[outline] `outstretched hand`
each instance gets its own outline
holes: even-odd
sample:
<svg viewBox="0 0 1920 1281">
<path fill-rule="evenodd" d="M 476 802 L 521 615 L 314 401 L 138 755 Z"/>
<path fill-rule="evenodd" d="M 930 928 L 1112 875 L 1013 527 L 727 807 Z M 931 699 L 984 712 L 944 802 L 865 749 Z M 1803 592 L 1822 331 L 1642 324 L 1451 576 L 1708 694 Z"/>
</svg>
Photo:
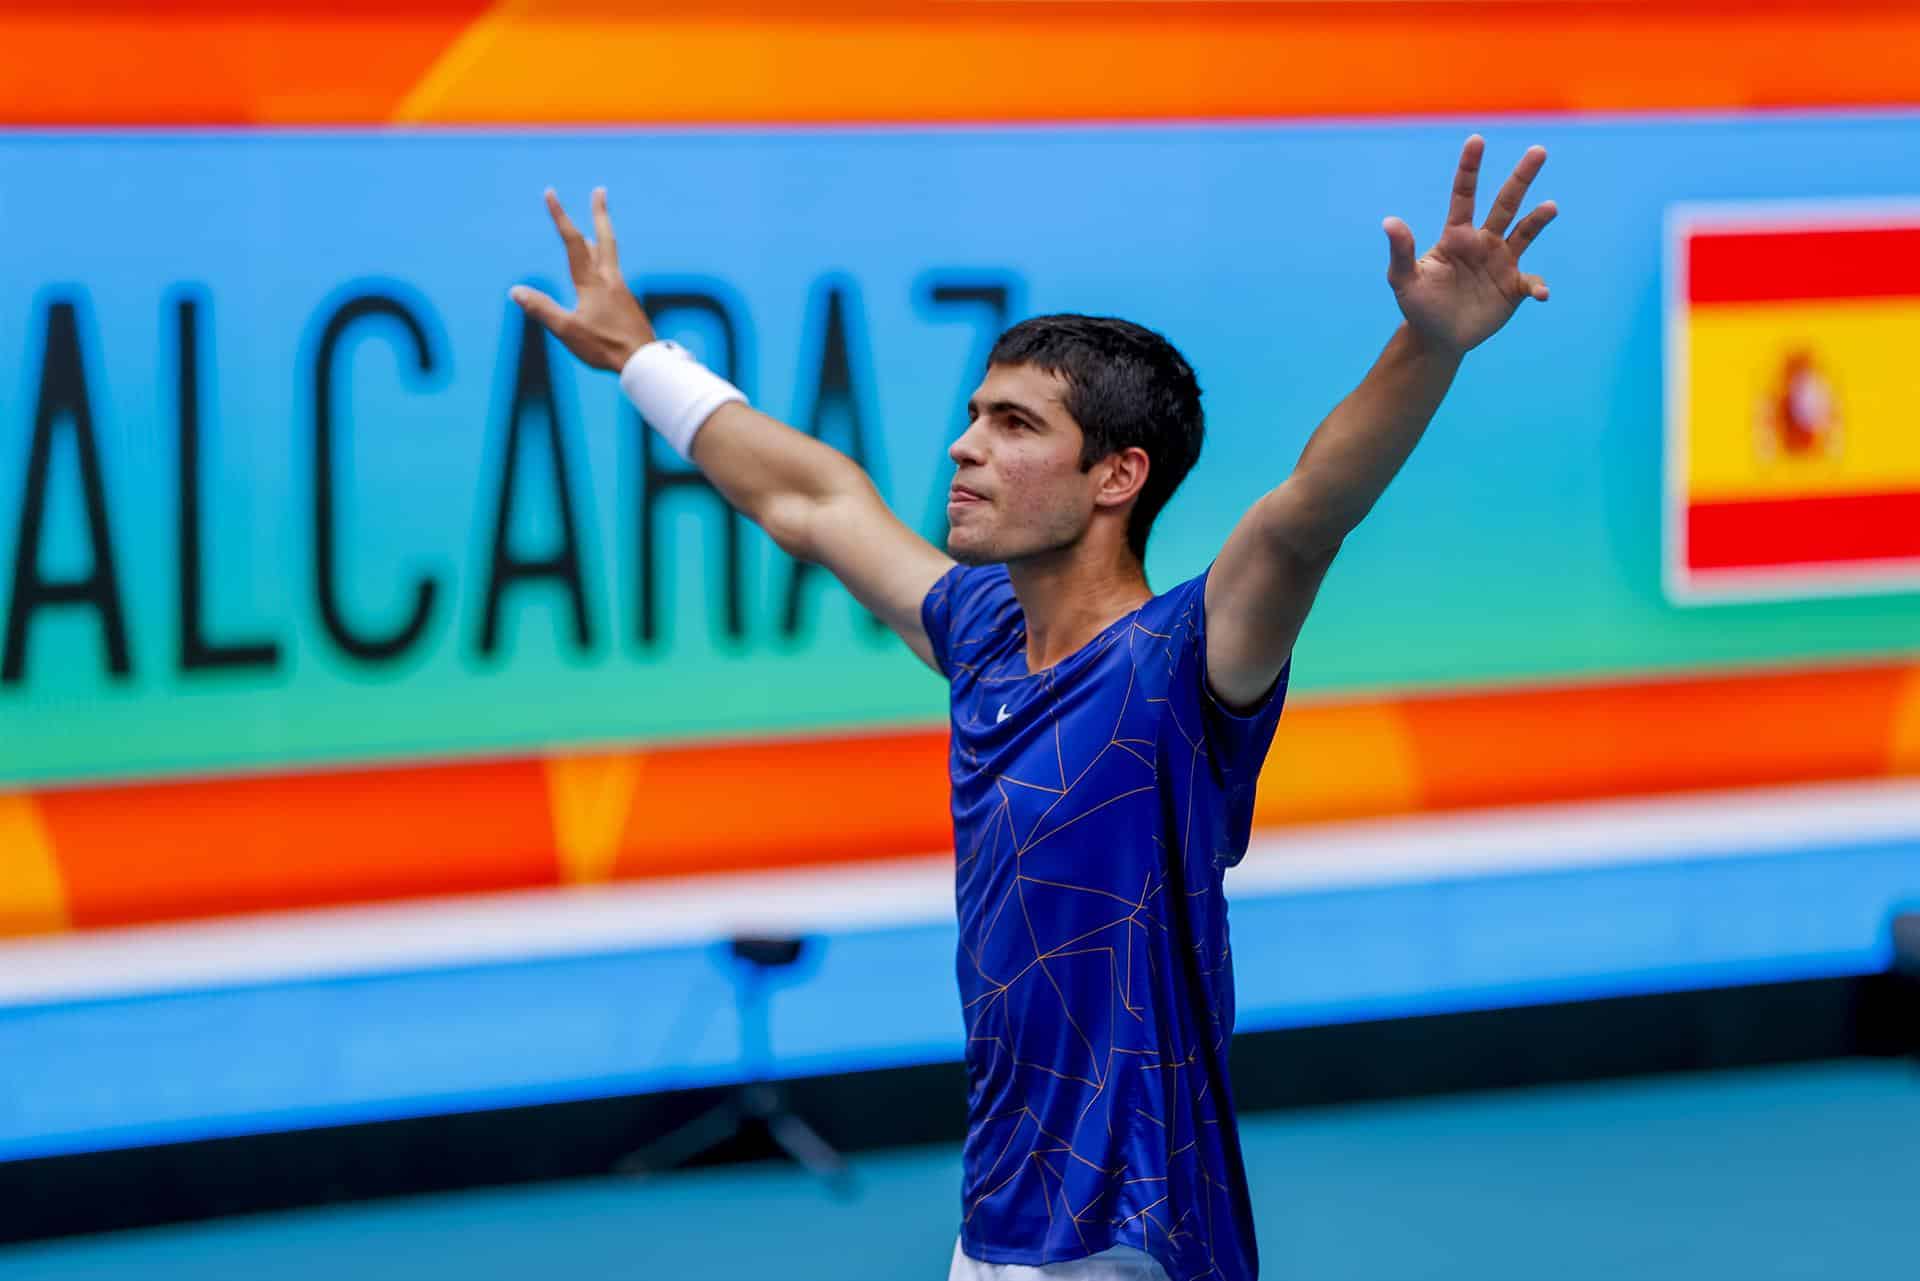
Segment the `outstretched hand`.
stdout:
<svg viewBox="0 0 1920 1281">
<path fill-rule="evenodd" d="M 1477 179 L 1486 143 L 1478 134 L 1466 141 L 1455 177 L 1447 219 L 1439 240 L 1418 258 L 1413 233 L 1405 222 L 1392 216 L 1383 223 L 1390 249 L 1388 280 L 1406 320 L 1421 338 L 1441 349 L 1462 354 L 1498 331 L 1526 298 L 1545 302 L 1550 295 L 1545 281 L 1518 268 L 1521 255 L 1558 212 L 1552 201 L 1543 202 L 1512 226 L 1530 185 L 1548 156 L 1543 146 L 1529 147 L 1501 188 L 1483 225 L 1474 228 Z"/>
<path fill-rule="evenodd" d="M 553 333 L 573 354 L 592 367 L 619 371 L 634 351 L 655 339 L 652 325 L 622 277 L 604 187 L 593 190 L 591 204 L 596 240 L 587 241 L 563 209 L 553 188 L 545 191 L 545 201 L 565 249 L 577 301 L 571 312 L 545 293 L 527 286 L 515 286 L 509 293 L 514 302 Z"/>
</svg>

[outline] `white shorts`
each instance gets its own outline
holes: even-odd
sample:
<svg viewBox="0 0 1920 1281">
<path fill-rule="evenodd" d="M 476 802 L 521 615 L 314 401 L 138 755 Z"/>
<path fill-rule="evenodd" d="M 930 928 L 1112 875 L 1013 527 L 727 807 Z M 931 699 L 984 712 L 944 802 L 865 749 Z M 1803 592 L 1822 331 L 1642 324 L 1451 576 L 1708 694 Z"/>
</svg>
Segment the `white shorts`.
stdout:
<svg viewBox="0 0 1920 1281">
<path fill-rule="evenodd" d="M 1151 1256 L 1133 1247 L 1117 1246 L 1080 1259 L 1037 1266 L 980 1262 L 966 1255 L 957 1238 L 948 1281 L 1169 1281 L 1167 1274 Z"/>
</svg>

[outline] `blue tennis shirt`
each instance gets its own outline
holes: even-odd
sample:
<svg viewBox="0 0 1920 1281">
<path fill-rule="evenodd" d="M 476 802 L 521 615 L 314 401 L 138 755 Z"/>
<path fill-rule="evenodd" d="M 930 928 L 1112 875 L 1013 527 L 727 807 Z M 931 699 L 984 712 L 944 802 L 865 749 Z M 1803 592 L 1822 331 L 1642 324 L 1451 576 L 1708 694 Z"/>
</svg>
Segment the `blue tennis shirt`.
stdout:
<svg viewBox="0 0 1920 1281">
<path fill-rule="evenodd" d="M 1235 1003 L 1222 875 L 1247 849 L 1256 780 L 1282 709 L 1287 674 L 1251 713 L 1238 716 L 1214 699 L 1205 681 L 1204 574 L 1148 601 L 1051 669 L 1027 671 L 1025 621 L 1003 566 L 953 568 L 922 604 L 922 622 L 951 689 L 951 766 L 959 930 L 957 970 L 966 1031 L 969 1123 L 963 1154 L 961 1248 L 979 1261 L 1034 1265 L 1071 1260 L 1120 1244 L 1149 1252 L 1175 1280 L 1252 1281 L 1258 1260 L 1226 1059 Z"/>
</svg>

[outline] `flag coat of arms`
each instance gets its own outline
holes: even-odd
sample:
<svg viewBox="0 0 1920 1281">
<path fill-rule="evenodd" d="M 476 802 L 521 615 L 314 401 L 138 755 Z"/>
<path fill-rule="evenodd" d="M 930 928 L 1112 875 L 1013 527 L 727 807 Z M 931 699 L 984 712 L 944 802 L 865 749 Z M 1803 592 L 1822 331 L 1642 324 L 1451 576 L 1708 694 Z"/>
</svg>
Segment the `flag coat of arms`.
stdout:
<svg viewBox="0 0 1920 1281">
<path fill-rule="evenodd" d="M 1781 205 L 1689 206 L 1670 211 L 1667 229 L 1667 417 L 1665 579 L 1670 597 L 1683 603 L 1920 589 L 1920 206 Z"/>
</svg>

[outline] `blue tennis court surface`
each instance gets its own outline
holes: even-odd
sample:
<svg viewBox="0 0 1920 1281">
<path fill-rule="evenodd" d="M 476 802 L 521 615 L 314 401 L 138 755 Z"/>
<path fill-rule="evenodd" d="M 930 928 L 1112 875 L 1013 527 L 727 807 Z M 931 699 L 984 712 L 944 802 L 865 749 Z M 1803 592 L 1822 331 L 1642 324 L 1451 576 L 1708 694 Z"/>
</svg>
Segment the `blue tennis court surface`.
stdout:
<svg viewBox="0 0 1920 1281">
<path fill-rule="evenodd" d="M 1920 1073 L 1909 1062 L 1860 1060 L 1256 1115 L 1243 1127 L 1266 1278 L 1472 1278 L 1476 1281 L 1759 1281 L 1920 1275 Z M 884 1281 L 944 1277 L 957 1221 L 958 1147 L 940 1146 L 859 1156 L 859 1196 L 838 1202 L 807 1176 L 780 1164 L 712 1169 L 644 1181 L 579 1181 L 357 1205 L 25 1246 L 0 1252 L 0 1279 L 274 1277 L 278 1281 L 576 1278 L 780 1278 L 784 1281 Z"/>
</svg>

